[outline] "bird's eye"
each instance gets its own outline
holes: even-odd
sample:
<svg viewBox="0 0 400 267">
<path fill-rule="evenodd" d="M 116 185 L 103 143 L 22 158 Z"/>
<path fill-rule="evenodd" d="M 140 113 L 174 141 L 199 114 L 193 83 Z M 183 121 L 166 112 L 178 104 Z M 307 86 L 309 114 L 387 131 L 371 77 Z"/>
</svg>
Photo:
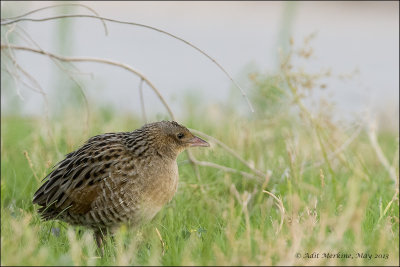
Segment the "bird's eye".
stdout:
<svg viewBox="0 0 400 267">
<path fill-rule="evenodd" d="M 177 136 L 178 139 L 182 139 L 184 136 L 184 134 L 182 133 L 178 133 Z"/>
</svg>

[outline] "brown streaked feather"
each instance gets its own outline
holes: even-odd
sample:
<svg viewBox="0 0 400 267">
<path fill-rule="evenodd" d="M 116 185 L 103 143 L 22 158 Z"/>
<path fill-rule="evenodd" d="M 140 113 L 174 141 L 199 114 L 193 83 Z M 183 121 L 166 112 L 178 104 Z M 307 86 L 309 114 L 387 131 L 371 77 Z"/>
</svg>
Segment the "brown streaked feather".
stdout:
<svg viewBox="0 0 400 267">
<path fill-rule="evenodd" d="M 33 199 L 33 203 L 45 207 L 55 204 L 42 212 L 46 213 L 64 208 L 66 204 L 75 203 L 75 206 L 84 201 L 77 201 L 72 198 L 78 194 L 74 192 L 81 192 L 84 187 L 89 184 L 89 187 L 91 187 L 106 177 L 117 159 L 113 156 L 126 152 L 126 148 L 122 142 L 118 143 L 117 140 L 109 140 L 112 142 L 101 142 L 107 137 L 96 136 L 89 139 L 87 143 L 77 150 L 68 154 L 66 158 L 56 165 L 52 172 L 46 176 L 47 180 L 36 192 Z M 106 134 L 110 138 L 115 139 L 119 135 L 113 134 Z M 91 197 L 89 199 L 93 197 L 93 193 L 84 193 Z M 77 210 L 83 210 L 80 208 L 74 208 Z M 85 203 L 86 207 L 89 205 Z M 88 164 L 90 158 L 90 164 Z M 70 209 L 73 210 L 72 206 Z"/>
<path fill-rule="evenodd" d="M 73 191 L 68 197 L 72 203 L 71 207 L 69 210 L 70 212 L 78 215 L 87 213 L 87 212 L 91 210 L 91 206 L 94 200 L 99 196 L 100 188 L 99 184 L 98 184 L 86 187 L 81 187 Z"/>
</svg>

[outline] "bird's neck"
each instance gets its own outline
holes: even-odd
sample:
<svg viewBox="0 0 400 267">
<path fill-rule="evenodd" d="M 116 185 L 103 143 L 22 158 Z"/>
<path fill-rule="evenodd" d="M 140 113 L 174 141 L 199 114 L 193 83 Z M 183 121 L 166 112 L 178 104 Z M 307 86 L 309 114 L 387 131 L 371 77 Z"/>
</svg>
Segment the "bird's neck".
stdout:
<svg viewBox="0 0 400 267">
<path fill-rule="evenodd" d="M 158 156 L 162 157 L 162 158 L 171 160 L 176 161 L 177 158 L 180 152 L 173 148 L 169 146 L 160 146 L 156 148 L 158 153 L 157 152 Z"/>
</svg>

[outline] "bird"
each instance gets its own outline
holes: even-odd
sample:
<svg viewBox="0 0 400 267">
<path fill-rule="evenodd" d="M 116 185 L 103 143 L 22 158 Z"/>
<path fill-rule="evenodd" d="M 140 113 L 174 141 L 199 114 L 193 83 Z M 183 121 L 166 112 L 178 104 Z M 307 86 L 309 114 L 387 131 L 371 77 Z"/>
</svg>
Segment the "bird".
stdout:
<svg viewBox="0 0 400 267">
<path fill-rule="evenodd" d="M 64 159 L 57 163 L 43 180 L 44 182 L 34 194 L 32 203 L 39 206 L 37 211 L 43 220 L 60 220 L 70 224 L 83 226 L 93 230 L 94 238 L 102 256 L 104 252 L 104 238 L 124 224 L 131 226 L 137 226 L 150 221 L 160 211 L 163 206 L 171 200 L 176 192 L 179 178 L 177 162 L 178 155 L 188 147 L 210 147 L 209 143 L 193 134 L 184 126 L 174 121 L 160 121 L 146 124 L 140 128 L 130 132 L 107 133 L 91 137 L 78 149 L 66 155 Z"/>
</svg>

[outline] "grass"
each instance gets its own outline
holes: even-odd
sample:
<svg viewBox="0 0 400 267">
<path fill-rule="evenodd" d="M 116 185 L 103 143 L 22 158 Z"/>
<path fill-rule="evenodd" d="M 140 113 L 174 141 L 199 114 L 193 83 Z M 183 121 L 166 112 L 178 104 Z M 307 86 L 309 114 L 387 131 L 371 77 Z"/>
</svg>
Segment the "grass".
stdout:
<svg viewBox="0 0 400 267">
<path fill-rule="evenodd" d="M 130 130 L 140 126 L 139 122 L 130 118 L 113 115 L 105 122 L 101 113 L 95 113 L 89 133 L 83 134 L 82 126 L 70 124 L 76 118 L 67 116 L 60 120 L 51 122 L 54 140 L 49 139 L 42 118 L 2 117 L 1 182 L 1 237 L 2 265 L 113 265 L 117 264 L 204 265 L 241 265 L 300 264 L 393 265 L 398 262 L 399 243 L 399 214 L 398 197 L 389 205 L 395 193 L 395 185 L 376 156 L 367 136 L 364 132 L 339 155 L 318 167 L 301 170 L 302 163 L 324 160 L 317 140 L 302 123 L 286 126 L 266 127 L 260 118 L 247 121 L 232 117 L 221 123 L 210 120 L 201 122 L 197 128 L 225 142 L 260 169 L 272 171 L 270 182 L 264 187 L 258 182 L 210 168 L 200 167 L 201 182 L 197 180 L 191 166 L 185 163 L 186 155 L 182 155 L 178 158 L 181 179 L 178 192 L 174 198 L 156 217 L 152 222 L 135 232 L 125 228 L 119 231 L 113 244 L 108 240 L 105 258 L 96 258 L 95 245 L 89 231 L 57 222 L 41 222 L 31 202 L 34 191 L 39 187 L 40 181 L 55 163 L 90 136 L 102 132 Z M 247 171 L 239 162 L 217 147 L 192 150 L 199 158 Z M 379 143 L 390 162 L 398 151 L 398 135 L 388 132 L 379 134 Z M 285 210 L 283 226 L 279 232 L 280 212 L 270 196 L 264 193 L 263 189 L 273 192 L 282 199 Z M 340 253 L 351 253 L 354 259 L 322 259 L 322 253 Z M 388 256 L 388 259 L 356 259 L 357 253 Z M 295 258 L 296 253 L 314 253 L 320 253 L 319 259 Z M 250 203 L 244 208 L 240 198 L 251 193 Z M 342 142 L 349 136 L 335 131 L 337 142 Z M 155 229 L 159 230 L 165 247 L 162 255 L 162 246 Z M 183 121 L 192 127 L 196 125 L 197 119 Z M 331 133 L 324 131 L 326 146 Z M 398 161 L 394 163 L 398 174 Z M 235 187 L 240 197 L 235 197 Z"/>
<path fill-rule="evenodd" d="M 118 114 L 106 109 L 91 110 L 90 127 L 84 125 L 85 119 L 78 110 L 69 110 L 47 123 L 40 117 L 2 116 L 1 125 L 1 265 L 399 265 L 399 199 L 398 195 L 399 151 L 399 131 L 377 131 L 378 147 L 371 142 L 369 129 L 335 121 L 330 116 L 334 111 L 328 103 L 322 103 L 322 109 L 316 112 L 308 110 L 303 104 L 304 92 L 315 86 L 321 75 L 308 75 L 295 71 L 287 57 L 277 75 L 252 75 L 251 99 L 257 112 L 247 117 L 236 112 L 234 102 L 220 109 L 206 108 L 197 111 L 194 105 L 181 123 L 219 139 L 232 148 L 252 165 L 269 174 L 269 179 L 263 180 L 248 179 L 239 174 L 208 167 L 200 167 L 200 181 L 196 176 L 184 152 L 178 159 L 180 178 L 178 191 L 173 200 L 160 211 L 151 223 L 144 225 L 136 231 L 123 227 L 116 233 L 114 241 L 107 240 L 104 258 L 98 257 L 91 232 L 83 228 L 70 226 L 58 221 L 42 222 L 31 202 L 33 194 L 52 166 L 90 137 L 100 133 L 131 130 L 141 126 L 140 120 L 132 116 Z M 250 171 L 242 163 L 214 144 L 210 149 L 192 149 L 198 159 L 215 163 L 243 171 Z M 394 171 L 397 183 L 393 179 L 376 152 L 380 149 Z M 274 193 L 278 200 L 263 191 Z M 279 207 L 280 200 L 284 210 Z"/>
</svg>

